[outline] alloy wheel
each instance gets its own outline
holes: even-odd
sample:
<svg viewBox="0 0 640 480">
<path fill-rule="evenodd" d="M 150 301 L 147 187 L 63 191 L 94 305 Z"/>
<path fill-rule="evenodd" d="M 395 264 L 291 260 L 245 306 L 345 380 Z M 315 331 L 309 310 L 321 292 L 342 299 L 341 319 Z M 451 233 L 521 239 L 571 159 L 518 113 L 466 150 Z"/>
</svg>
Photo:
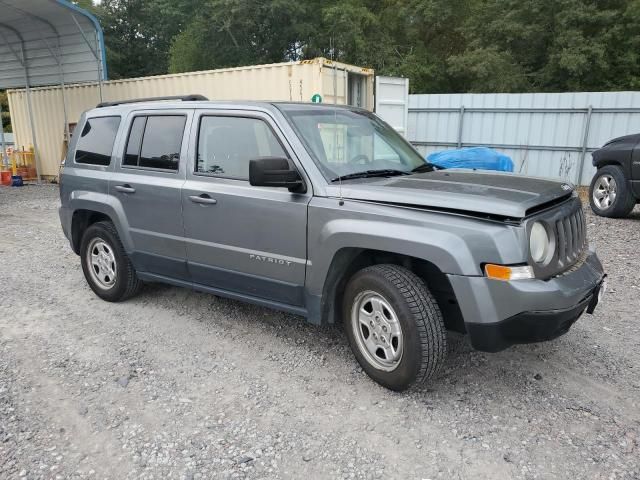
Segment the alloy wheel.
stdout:
<svg viewBox="0 0 640 480">
<path fill-rule="evenodd" d="M 596 206 L 601 210 L 608 210 L 613 204 L 617 196 L 617 184 L 614 178 L 611 175 L 605 174 L 599 177 L 596 181 L 593 190 L 593 200 Z"/>
<path fill-rule="evenodd" d="M 403 335 L 401 326 L 396 313 L 387 300 L 377 292 L 365 291 L 358 294 L 353 302 L 351 318 L 351 324 L 359 350 L 371 365 L 378 369 L 385 371 L 393 371 L 401 361 L 403 350 Z"/>
<path fill-rule="evenodd" d="M 96 285 L 102 289 L 107 290 L 111 289 L 115 285 L 117 270 L 115 256 L 112 248 L 102 238 L 93 238 L 90 242 L 86 252 L 86 262 L 92 279 Z"/>
</svg>

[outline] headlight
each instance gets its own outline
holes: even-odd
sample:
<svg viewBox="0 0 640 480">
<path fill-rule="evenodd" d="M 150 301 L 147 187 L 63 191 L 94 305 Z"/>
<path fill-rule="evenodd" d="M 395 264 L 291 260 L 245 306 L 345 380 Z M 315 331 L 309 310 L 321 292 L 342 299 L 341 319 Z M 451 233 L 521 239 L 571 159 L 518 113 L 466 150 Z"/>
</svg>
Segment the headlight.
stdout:
<svg viewBox="0 0 640 480">
<path fill-rule="evenodd" d="M 539 221 L 533 224 L 530 233 L 530 253 L 533 260 L 537 263 L 542 263 L 546 261 L 550 254 L 551 246 L 549 237 L 546 229 Z"/>
</svg>

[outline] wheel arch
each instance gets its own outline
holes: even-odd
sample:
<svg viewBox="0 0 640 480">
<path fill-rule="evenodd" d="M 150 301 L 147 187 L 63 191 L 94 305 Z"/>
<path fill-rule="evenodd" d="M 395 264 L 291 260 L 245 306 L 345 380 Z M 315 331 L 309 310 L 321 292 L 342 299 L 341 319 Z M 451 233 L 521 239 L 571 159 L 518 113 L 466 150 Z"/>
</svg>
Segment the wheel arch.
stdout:
<svg viewBox="0 0 640 480">
<path fill-rule="evenodd" d="M 74 252 L 78 254 L 83 233 L 91 225 L 99 221 L 110 221 L 114 225 L 120 239 L 126 252 L 129 253 L 133 250 L 133 246 L 131 238 L 128 232 L 128 225 L 120 203 L 114 204 L 112 198 L 107 195 L 86 192 L 85 199 L 78 196 L 70 201 L 68 207 L 71 211 L 71 242 Z"/>
<path fill-rule="evenodd" d="M 71 241 L 73 250 L 76 254 L 80 254 L 80 246 L 83 234 L 89 226 L 100 221 L 112 221 L 110 217 L 104 213 L 92 210 L 84 209 L 78 209 L 73 212 L 71 226 Z"/>
<path fill-rule="evenodd" d="M 337 251 L 333 258 L 326 276 L 321 297 L 320 314 L 322 323 L 335 323 L 341 320 L 340 313 L 345 287 L 355 273 L 369 266 L 383 264 L 392 264 L 402 266 L 413 272 L 423 280 L 436 299 L 444 317 L 445 324 L 448 329 L 464 332 L 464 321 L 455 294 L 447 276 L 436 264 L 426 259 L 395 252 L 365 248 L 345 247 Z"/>
<path fill-rule="evenodd" d="M 596 166 L 597 170 L 599 170 L 604 167 L 609 166 L 616 166 L 622 168 L 624 171 L 624 167 L 621 161 L 617 159 L 614 159 L 610 157 L 606 157 L 605 159 L 598 160 L 598 161 L 595 166 Z"/>
</svg>

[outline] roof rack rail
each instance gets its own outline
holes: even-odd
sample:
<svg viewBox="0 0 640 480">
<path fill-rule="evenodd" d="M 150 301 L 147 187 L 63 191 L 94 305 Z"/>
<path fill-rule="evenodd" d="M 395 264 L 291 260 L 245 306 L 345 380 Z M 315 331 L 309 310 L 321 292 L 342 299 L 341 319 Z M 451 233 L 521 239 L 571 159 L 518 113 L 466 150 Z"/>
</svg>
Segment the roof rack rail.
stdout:
<svg viewBox="0 0 640 480">
<path fill-rule="evenodd" d="M 191 95 L 175 96 L 171 96 L 153 97 L 133 99 L 127 100 L 123 100 L 108 102 L 102 102 L 97 105 L 96 108 L 100 108 L 119 105 L 121 104 L 136 103 L 158 101 L 172 100 L 185 101 L 206 101 L 209 99 L 203 95 L 197 94 L 189 94 Z"/>
</svg>

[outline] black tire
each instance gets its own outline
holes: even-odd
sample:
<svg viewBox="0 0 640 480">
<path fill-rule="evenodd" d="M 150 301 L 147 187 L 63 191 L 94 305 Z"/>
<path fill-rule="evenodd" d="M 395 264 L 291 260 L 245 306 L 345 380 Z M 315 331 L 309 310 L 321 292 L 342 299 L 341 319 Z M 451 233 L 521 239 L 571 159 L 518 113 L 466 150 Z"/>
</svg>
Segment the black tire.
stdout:
<svg viewBox="0 0 640 480">
<path fill-rule="evenodd" d="M 143 284 L 138 278 L 134 268 L 125 252 L 114 225 L 108 221 L 101 221 L 90 225 L 83 234 L 80 250 L 81 264 L 85 278 L 94 293 L 104 300 L 111 302 L 123 301 L 137 294 Z M 94 276 L 90 270 L 88 257 L 92 254 L 89 249 L 94 249 L 96 242 L 103 242 L 113 255 L 115 266 L 115 280 L 112 286 L 105 288 Z"/>
<path fill-rule="evenodd" d="M 591 209 L 599 216 L 615 218 L 620 218 L 628 216 L 631 212 L 636 204 L 636 200 L 631 190 L 628 182 L 621 168 L 616 165 L 607 165 L 597 170 L 591 182 L 589 190 L 589 198 Z M 608 207 L 598 206 L 594 197 L 594 193 L 601 179 L 607 177 L 614 178 L 616 185 L 616 196 L 613 202 Z"/>
<path fill-rule="evenodd" d="M 446 332 L 441 312 L 435 299 L 427 288 L 423 280 L 406 268 L 389 264 L 383 264 L 365 268 L 356 273 L 347 284 L 344 297 L 343 316 L 346 333 L 353 352 L 360 365 L 371 378 L 383 386 L 392 390 L 400 391 L 424 382 L 435 375 L 443 363 L 447 353 Z M 367 352 L 356 328 L 363 328 L 352 316 L 352 310 L 360 307 L 362 299 L 366 302 L 367 292 L 379 295 L 391 306 L 401 327 L 402 337 L 402 355 L 392 371 L 386 371 L 371 363 L 371 354 Z"/>
</svg>

